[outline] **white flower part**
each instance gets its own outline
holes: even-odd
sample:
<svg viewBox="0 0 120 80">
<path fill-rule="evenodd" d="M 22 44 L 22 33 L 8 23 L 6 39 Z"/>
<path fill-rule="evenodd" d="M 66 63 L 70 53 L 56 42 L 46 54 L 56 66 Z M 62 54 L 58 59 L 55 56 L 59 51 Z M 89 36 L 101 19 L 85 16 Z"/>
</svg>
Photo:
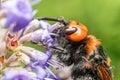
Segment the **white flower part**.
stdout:
<svg viewBox="0 0 120 80">
<path fill-rule="evenodd" d="M 25 30 L 24 33 L 24 35 L 34 31 L 38 28 L 40 23 L 39 22 L 37 19 L 33 19 L 35 20 L 32 20 Z"/>
<path fill-rule="evenodd" d="M 0 28 L 2 28 L 6 25 L 4 25 L 6 21 L 6 18 L 2 18 L 4 19 L 0 19 Z"/>
<path fill-rule="evenodd" d="M 56 22 L 56 23 L 49 27 L 48 28 L 49 32 L 51 32 L 58 28 L 58 26 L 59 28 L 61 23 L 60 22 Z"/>
<path fill-rule="evenodd" d="M 39 11 L 36 9 L 35 11 L 34 9 L 32 13 L 34 17 L 37 13 Z"/>
<path fill-rule="evenodd" d="M 0 79 L 3 80 L 4 80 L 4 78 L 1 74 L 0 76 Z"/>
<path fill-rule="evenodd" d="M 2 9 L 0 9 L 0 19 L 4 18 L 6 13 L 6 10 Z"/>
<path fill-rule="evenodd" d="M 26 69 L 18 67 L 19 68 L 7 68 L 4 70 L 5 76 L 5 80 L 10 80 L 14 78 L 15 76 L 19 75 L 23 75 L 29 77 L 29 80 L 37 80 L 36 77 L 37 77 L 35 73 L 27 71 Z"/>
<path fill-rule="evenodd" d="M 41 59 L 39 60 L 44 61 L 44 59 L 47 59 L 49 57 L 44 53 L 42 52 L 37 50 L 33 50 L 31 53 L 31 57 L 37 60 Z"/>
<path fill-rule="evenodd" d="M 3 41 L 5 38 L 7 31 L 6 29 L 0 29 L 0 41 Z"/>
<path fill-rule="evenodd" d="M 36 30 L 36 31 L 32 33 L 31 38 L 32 42 L 33 41 L 39 42 L 41 40 L 41 36 L 43 36 L 43 34 L 44 30 L 40 29 L 38 30 Z"/>
<path fill-rule="evenodd" d="M 43 21 L 42 21 L 40 21 L 40 25 L 42 29 L 49 29 L 47 28 L 52 26 L 47 22 Z"/>
<path fill-rule="evenodd" d="M 31 5 L 33 6 L 41 2 L 43 0 L 30 0 Z"/>
<path fill-rule="evenodd" d="M 31 57 L 37 61 L 39 61 L 37 60 L 43 61 L 48 59 L 48 55 L 38 50 L 36 50 L 33 48 L 28 47 L 24 46 L 20 46 L 22 47 L 19 47 L 20 51 L 26 54 Z"/>
<path fill-rule="evenodd" d="M 6 75 L 6 79 L 7 77 L 8 79 L 15 76 L 13 75 L 16 75 L 17 71 L 10 68 L 8 68 L 3 71 L 6 73 L 12 72 L 12 75 Z"/>
<path fill-rule="evenodd" d="M 16 58 L 16 53 L 13 53 L 9 58 L 5 60 L 5 63 L 12 63 L 16 61 L 17 57 Z"/>
<path fill-rule="evenodd" d="M 38 28 L 39 24 L 39 21 L 36 19 L 34 19 L 30 24 L 30 25 L 36 27 L 34 28 Z"/>
<path fill-rule="evenodd" d="M 30 62 L 30 57 L 28 56 L 24 53 L 20 52 L 21 53 L 17 54 L 19 56 L 20 54 L 20 61 L 21 61 L 26 64 L 29 64 Z"/>
<path fill-rule="evenodd" d="M 0 49 L 0 53 L 1 55 L 5 55 L 6 49 L 6 45 L 5 38 L 7 30 L 5 29 L 0 29 L 0 47 L 1 45 Z"/>
<path fill-rule="evenodd" d="M 2 9 L 0 9 L 0 28 L 3 28 L 6 21 L 6 17 L 5 19 L 6 14 L 6 10 Z"/>
<path fill-rule="evenodd" d="M 30 47 L 24 46 L 19 46 L 18 49 L 22 52 L 28 55 L 31 55 L 31 52 L 36 49 Z"/>
<path fill-rule="evenodd" d="M 37 55 L 42 57 L 41 58 L 44 56 L 45 56 L 47 55 L 42 52 L 37 50 L 36 50 L 33 48 L 25 46 L 19 46 L 20 51 L 22 51 L 24 53 L 37 59 L 36 57 Z"/>
<path fill-rule="evenodd" d="M 20 45 L 21 43 L 30 42 L 32 39 L 32 33 L 29 33 L 25 35 L 20 38 L 19 41 Z"/>
</svg>

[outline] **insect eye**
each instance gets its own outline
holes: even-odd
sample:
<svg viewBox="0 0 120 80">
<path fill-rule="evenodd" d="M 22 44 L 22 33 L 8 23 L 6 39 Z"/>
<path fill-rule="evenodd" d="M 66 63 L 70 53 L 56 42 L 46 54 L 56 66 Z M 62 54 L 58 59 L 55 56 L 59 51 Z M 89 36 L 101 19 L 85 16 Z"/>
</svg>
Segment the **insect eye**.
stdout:
<svg viewBox="0 0 120 80">
<path fill-rule="evenodd" d="M 87 26 L 83 26 L 85 25 L 78 23 L 80 24 L 76 23 L 78 22 L 72 21 L 67 25 L 67 30 L 66 28 L 65 32 L 67 35 L 68 39 L 74 42 L 79 42 L 86 38 L 88 33 L 88 31 L 86 27 Z"/>
<path fill-rule="evenodd" d="M 69 35 L 74 33 L 78 30 L 77 29 L 76 27 L 72 27 L 65 29 L 65 34 Z"/>
</svg>

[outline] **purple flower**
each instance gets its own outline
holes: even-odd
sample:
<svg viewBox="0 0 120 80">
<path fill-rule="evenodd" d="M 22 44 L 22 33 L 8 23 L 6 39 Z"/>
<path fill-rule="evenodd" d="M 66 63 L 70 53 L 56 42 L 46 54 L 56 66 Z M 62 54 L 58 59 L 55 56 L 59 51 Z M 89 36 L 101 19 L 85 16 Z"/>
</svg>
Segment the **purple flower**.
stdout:
<svg viewBox="0 0 120 80">
<path fill-rule="evenodd" d="M 46 49 L 45 51 L 45 55 L 46 53 L 49 57 L 50 56 L 49 58 L 51 58 L 52 54 L 51 56 L 51 50 L 50 49 Z"/>
<path fill-rule="evenodd" d="M 52 27 L 51 26 L 49 23 L 42 21 L 39 22 L 39 23 L 41 27 L 42 28 L 38 30 L 34 32 L 33 31 L 32 37 L 33 41 L 38 41 L 39 43 L 39 41 L 45 45 L 45 44 L 52 45 L 50 43 L 53 41 L 50 35 L 50 32 L 48 31 L 48 27 Z"/>
<path fill-rule="evenodd" d="M 60 26 L 60 23 L 58 22 L 54 24 L 50 27 L 49 25 L 48 30 L 50 32 L 52 32 Z"/>
<path fill-rule="evenodd" d="M 33 42 L 34 41 L 40 42 L 44 45 L 47 46 L 51 46 L 53 41 L 53 40 L 48 31 L 47 30 L 43 30 L 42 29 L 38 30 L 32 33 L 32 37 L 31 37 Z"/>
<path fill-rule="evenodd" d="M 20 68 L 9 68 L 5 70 L 4 73 L 4 80 L 37 80 L 36 75 L 36 74 L 32 72 L 28 72 L 26 69 Z"/>
<path fill-rule="evenodd" d="M 45 69 L 40 66 L 34 66 L 33 69 L 34 69 L 37 76 L 37 79 L 41 80 L 45 80 L 43 79 L 48 76 L 46 75 L 48 74 Z"/>
<path fill-rule="evenodd" d="M 44 29 L 48 31 L 48 32 L 52 32 L 53 31 L 59 27 L 60 23 L 58 22 L 52 25 L 47 22 L 43 21 L 40 21 L 39 23 L 42 29 Z"/>
<path fill-rule="evenodd" d="M 30 56 L 33 64 L 34 62 L 40 64 L 38 65 L 44 66 L 50 57 L 51 56 L 49 56 L 46 54 L 42 52 L 36 50 L 32 51 L 32 54 Z"/>
<path fill-rule="evenodd" d="M 20 47 L 19 47 L 21 51 L 25 53 L 29 56 L 30 56 L 32 66 L 33 65 L 39 65 L 44 66 L 48 60 L 49 58 L 50 60 L 51 55 L 48 55 L 40 51 L 36 50 L 33 48 L 22 46 Z"/>
<path fill-rule="evenodd" d="M 42 21 L 40 21 L 40 23 L 41 29 L 37 30 L 36 31 L 32 33 L 32 37 L 31 37 L 33 41 L 41 42 L 43 45 L 48 46 L 48 47 L 53 45 L 56 41 L 56 39 L 53 39 L 51 36 L 52 31 L 54 31 L 59 25 L 59 23 L 53 24 L 55 25 L 50 25 L 49 23 Z M 53 34 L 54 34 L 54 33 L 53 32 Z"/>
<path fill-rule="evenodd" d="M 26 0 L 9 0 L 7 1 L 2 4 L 2 8 L 6 10 L 6 18 L 5 27 L 7 28 L 12 26 L 13 28 L 13 30 L 11 31 L 16 32 L 20 30 L 21 30 L 21 29 L 26 27 L 32 19 L 33 17 L 32 13 L 32 9 L 29 2 Z"/>
</svg>

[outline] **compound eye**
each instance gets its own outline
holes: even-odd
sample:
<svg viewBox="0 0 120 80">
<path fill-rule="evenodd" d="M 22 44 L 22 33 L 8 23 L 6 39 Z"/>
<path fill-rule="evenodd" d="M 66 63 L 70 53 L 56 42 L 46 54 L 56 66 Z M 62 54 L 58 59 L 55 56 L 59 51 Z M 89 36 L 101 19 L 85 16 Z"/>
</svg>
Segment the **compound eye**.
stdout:
<svg viewBox="0 0 120 80">
<path fill-rule="evenodd" d="M 86 38 L 88 31 L 86 27 L 87 26 L 85 26 L 82 24 L 78 23 L 74 21 L 72 21 L 68 24 L 70 25 L 67 25 L 67 30 L 66 28 L 65 32 L 67 35 L 68 39 L 69 39 L 74 42 L 79 42 Z"/>
<path fill-rule="evenodd" d="M 78 30 L 77 29 L 76 27 L 72 27 L 65 29 L 65 34 L 69 35 L 74 33 Z"/>
</svg>

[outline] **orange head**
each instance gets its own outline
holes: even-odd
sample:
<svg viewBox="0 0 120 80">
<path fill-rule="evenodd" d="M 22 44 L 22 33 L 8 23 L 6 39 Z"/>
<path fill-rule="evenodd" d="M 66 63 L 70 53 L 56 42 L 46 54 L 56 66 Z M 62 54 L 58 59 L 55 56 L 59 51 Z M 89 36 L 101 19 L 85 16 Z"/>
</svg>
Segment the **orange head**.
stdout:
<svg viewBox="0 0 120 80">
<path fill-rule="evenodd" d="M 85 39 L 88 33 L 88 30 L 85 25 L 84 25 L 80 23 L 74 22 L 76 21 L 71 21 L 68 25 L 66 30 L 67 32 L 65 33 L 69 33 L 71 34 L 67 34 L 68 39 L 70 39 L 70 40 L 75 42 L 79 42 L 84 39 Z M 71 32 L 70 33 L 70 31 L 71 31 Z"/>
</svg>

